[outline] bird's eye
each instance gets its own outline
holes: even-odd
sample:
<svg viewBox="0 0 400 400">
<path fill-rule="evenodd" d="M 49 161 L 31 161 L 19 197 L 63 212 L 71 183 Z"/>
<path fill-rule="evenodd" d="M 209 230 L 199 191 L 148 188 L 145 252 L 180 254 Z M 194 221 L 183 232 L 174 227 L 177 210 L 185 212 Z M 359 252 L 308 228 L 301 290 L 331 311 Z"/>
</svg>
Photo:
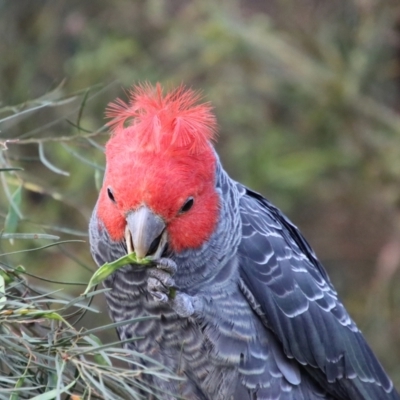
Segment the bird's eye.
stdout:
<svg viewBox="0 0 400 400">
<path fill-rule="evenodd" d="M 189 197 L 184 204 L 180 210 L 180 213 L 185 213 L 189 211 L 192 207 L 194 203 L 194 199 L 191 197 Z"/>
<path fill-rule="evenodd" d="M 107 193 L 110 200 L 115 203 L 116 201 L 113 194 L 112 190 L 109 186 L 107 189 Z"/>
</svg>

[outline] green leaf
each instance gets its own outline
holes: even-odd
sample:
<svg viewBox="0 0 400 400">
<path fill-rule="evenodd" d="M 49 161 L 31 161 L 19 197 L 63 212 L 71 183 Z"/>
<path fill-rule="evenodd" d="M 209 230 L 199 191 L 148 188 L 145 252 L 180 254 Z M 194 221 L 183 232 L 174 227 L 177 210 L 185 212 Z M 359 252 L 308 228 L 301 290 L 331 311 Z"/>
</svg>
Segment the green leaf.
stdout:
<svg viewBox="0 0 400 400">
<path fill-rule="evenodd" d="M 15 266 L 14 272 L 19 273 L 17 274 L 21 273 L 24 273 L 26 270 L 24 266 L 20 265 L 19 264 L 16 268 Z"/>
<path fill-rule="evenodd" d="M 15 167 L 10 167 L 8 168 L 0 168 L 0 172 L 6 172 L 17 171 L 21 171 L 25 170 L 23 168 Z"/>
<path fill-rule="evenodd" d="M 21 198 L 22 186 L 19 186 L 13 194 L 11 198 L 11 204 L 10 202 L 8 213 L 5 220 L 4 229 L 7 233 L 14 233 L 16 230 L 18 225 L 19 219 L 19 214 L 18 214 L 20 203 L 21 205 Z"/>
<path fill-rule="evenodd" d="M 23 253 L 41 250 L 47 248 L 67 243 L 85 243 L 84 241 L 80 240 L 64 240 L 66 241 L 62 241 L 53 243 L 47 245 L 34 248 L 5 253 L 0 253 L 0 257 L 13 254 Z"/>
<path fill-rule="evenodd" d="M 1 277 L 4 281 L 6 285 L 11 284 L 9 283 L 13 282 L 13 278 L 9 275 L 8 274 L 6 271 L 0 269 L 0 275 Z"/>
<path fill-rule="evenodd" d="M 87 294 L 90 290 L 93 287 L 104 281 L 105 279 L 118 269 L 126 265 L 131 264 L 137 264 L 144 265 L 148 264 L 153 261 L 147 258 L 138 259 L 135 253 L 133 252 L 122 257 L 110 263 L 106 263 L 97 270 L 94 274 L 90 280 L 86 289 L 83 295 Z"/>
<path fill-rule="evenodd" d="M 26 379 L 27 373 L 28 370 L 26 369 L 22 376 L 19 377 L 16 383 L 14 388 L 15 390 L 15 392 L 11 394 L 10 399 L 11 400 L 19 400 L 20 396 L 20 390 L 22 387 Z"/>
<path fill-rule="evenodd" d="M 92 339 L 93 342 L 99 346 L 103 345 L 102 341 L 95 335 L 91 334 L 87 335 L 91 338 L 89 339 Z"/>
<path fill-rule="evenodd" d="M 62 322 L 72 329 L 74 328 L 59 314 L 58 313 L 51 310 L 40 310 L 24 309 L 20 309 L 15 312 L 16 315 L 22 315 L 34 318 L 42 318 L 59 321 Z"/>
<path fill-rule="evenodd" d="M 39 157 L 42 163 L 50 170 L 57 174 L 68 176 L 70 175 L 69 172 L 65 171 L 62 170 L 52 164 L 46 157 L 44 151 L 44 147 L 42 142 L 41 141 L 38 145 L 39 153 Z"/>
<path fill-rule="evenodd" d="M 169 298 L 174 299 L 175 299 L 177 290 L 175 289 L 177 288 L 170 288 L 169 291 Z"/>
<path fill-rule="evenodd" d="M 100 170 L 96 169 L 94 173 L 94 175 L 95 185 L 98 192 L 99 192 L 102 186 L 103 176 L 103 175 Z"/>
<path fill-rule="evenodd" d="M 33 397 L 29 400 L 51 400 L 57 397 L 62 393 L 66 392 L 68 390 L 76 383 L 77 379 L 76 379 L 63 388 L 61 389 L 63 390 L 54 389 L 36 396 Z"/>
<path fill-rule="evenodd" d="M 74 151 L 71 147 L 66 144 L 62 143 L 62 147 L 70 154 L 80 161 L 95 168 L 95 170 L 104 171 L 105 171 L 105 168 L 104 167 L 93 162 L 87 159 L 83 156 L 78 153 L 79 152 Z"/>
<path fill-rule="evenodd" d="M 112 366 L 111 360 L 109 358 L 104 351 L 100 351 L 99 353 L 95 353 L 93 357 L 94 357 L 95 362 L 100 365 L 107 366 Z M 92 343 L 91 342 L 92 345 L 103 346 L 103 344 L 100 339 L 96 336 L 92 334 L 89 334 L 86 338 L 87 341 L 91 341 Z"/>
<path fill-rule="evenodd" d="M 5 305 L 7 300 L 5 294 L 5 280 L 1 274 L 0 275 L 0 311 Z"/>
<path fill-rule="evenodd" d="M 20 265 L 10 270 L 6 270 L 2 268 L 0 268 L 0 275 L 1 277 L 4 281 L 6 286 L 10 284 L 15 281 L 16 276 L 18 278 L 21 273 L 25 273 L 25 268 L 21 265 Z M 1 284 L 0 286 L 0 293 L 1 291 Z"/>
<path fill-rule="evenodd" d="M 0 239 L 25 239 L 34 240 L 39 239 L 54 240 L 58 240 L 61 238 L 58 236 L 48 234 L 32 233 L 3 233 L 1 234 L 0 235 Z"/>
</svg>

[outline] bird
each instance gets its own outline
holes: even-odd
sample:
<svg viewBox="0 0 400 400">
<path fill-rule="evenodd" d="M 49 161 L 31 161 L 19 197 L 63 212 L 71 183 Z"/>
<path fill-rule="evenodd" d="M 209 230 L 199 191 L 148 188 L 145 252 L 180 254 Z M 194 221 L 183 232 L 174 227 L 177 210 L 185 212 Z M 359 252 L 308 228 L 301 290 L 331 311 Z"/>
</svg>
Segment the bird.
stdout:
<svg viewBox="0 0 400 400">
<path fill-rule="evenodd" d="M 217 124 L 212 105 L 203 100 L 202 93 L 182 85 L 167 90 L 160 84 L 140 83 L 128 91 L 128 101 L 118 99 L 108 105 L 106 113 L 111 134 L 105 148 L 106 165 L 103 183 L 89 223 L 90 250 L 94 261 L 100 266 L 134 251 L 138 260 L 150 260 L 150 264 L 130 263 L 117 270 L 104 281 L 110 318 L 119 323 L 117 331 L 123 345 L 143 356 L 143 364 L 149 359 L 157 361 L 182 379 L 176 380 L 147 375 L 148 384 L 158 389 L 158 398 L 168 400 L 314 400 L 329 399 L 352 400 L 400 399 L 393 384 L 343 305 L 323 266 L 301 232 L 281 211 L 262 195 L 231 179 L 223 167 L 214 146 L 217 133 Z M 144 317 L 137 322 L 122 324 L 134 318 Z"/>
</svg>

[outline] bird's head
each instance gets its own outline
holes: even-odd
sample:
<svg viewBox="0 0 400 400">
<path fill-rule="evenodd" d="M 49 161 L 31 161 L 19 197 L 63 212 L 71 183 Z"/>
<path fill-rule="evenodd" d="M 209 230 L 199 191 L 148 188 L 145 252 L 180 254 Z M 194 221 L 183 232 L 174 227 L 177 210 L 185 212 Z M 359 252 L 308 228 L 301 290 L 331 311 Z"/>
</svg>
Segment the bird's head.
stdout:
<svg viewBox="0 0 400 400">
<path fill-rule="evenodd" d="M 180 252 L 186 249 L 199 247 L 210 237 L 217 224 L 219 200 L 215 187 L 216 158 L 210 142 L 214 137 L 216 121 L 209 104 L 198 104 L 200 97 L 195 91 L 181 87 L 164 95 L 161 87 L 158 83 L 156 87 L 148 85 L 134 87 L 130 94 L 129 104 L 119 100 L 108 106 L 107 116 L 113 118 L 109 124 L 112 130 L 112 135 L 106 146 L 106 172 L 98 203 L 98 216 L 114 241 L 127 240 L 127 247 L 133 249 L 139 257 L 154 254 L 165 240 L 172 251 Z"/>
</svg>

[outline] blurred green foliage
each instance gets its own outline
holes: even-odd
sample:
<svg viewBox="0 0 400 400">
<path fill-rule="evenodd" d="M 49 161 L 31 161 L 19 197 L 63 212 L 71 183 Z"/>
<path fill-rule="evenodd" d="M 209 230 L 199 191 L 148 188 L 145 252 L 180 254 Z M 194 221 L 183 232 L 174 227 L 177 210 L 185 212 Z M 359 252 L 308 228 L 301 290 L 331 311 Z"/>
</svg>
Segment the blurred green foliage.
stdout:
<svg viewBox="0 0 400 400">
<path fill-rule="evenodd" d="M 400 388 L 400 212 L 400 91 L 400 4 L 398 0 L 270 1 L 224 1 L 132 0 L 96 1 L 0 0 L 0 168 L 24 168 L 0 174 L 4 194 L 0 199 L 0 212 L 6 233 L 38 232 L 56 234 L 65 239 L 85 238 L 88 220 L 101 182 L 104 162 L 101 147 L 108 138 L 104 126 L 104 107 L 116 97 L 124 97 L 123 88 L 139 81 L 161 82 L 170 86 L 182 83 L 202 90 L 206 99 L 212 101 L 219 121 L 220 135 L 217 148 L 227 170 L 234 178 L 263 193 L 287 213 L 306 235 L 325 265 L 344 302 L 396 383 Z M 94 267 L 85 242 L 49 248 L 38 253 L 19 253 L 1 257 L 4 262 L 24 265 L 28 271 L 55 280 L 88 280 Z M 1 253 L 8 253 L 39 246 L 36 240 L 2 240 Z"/>
</svg>

